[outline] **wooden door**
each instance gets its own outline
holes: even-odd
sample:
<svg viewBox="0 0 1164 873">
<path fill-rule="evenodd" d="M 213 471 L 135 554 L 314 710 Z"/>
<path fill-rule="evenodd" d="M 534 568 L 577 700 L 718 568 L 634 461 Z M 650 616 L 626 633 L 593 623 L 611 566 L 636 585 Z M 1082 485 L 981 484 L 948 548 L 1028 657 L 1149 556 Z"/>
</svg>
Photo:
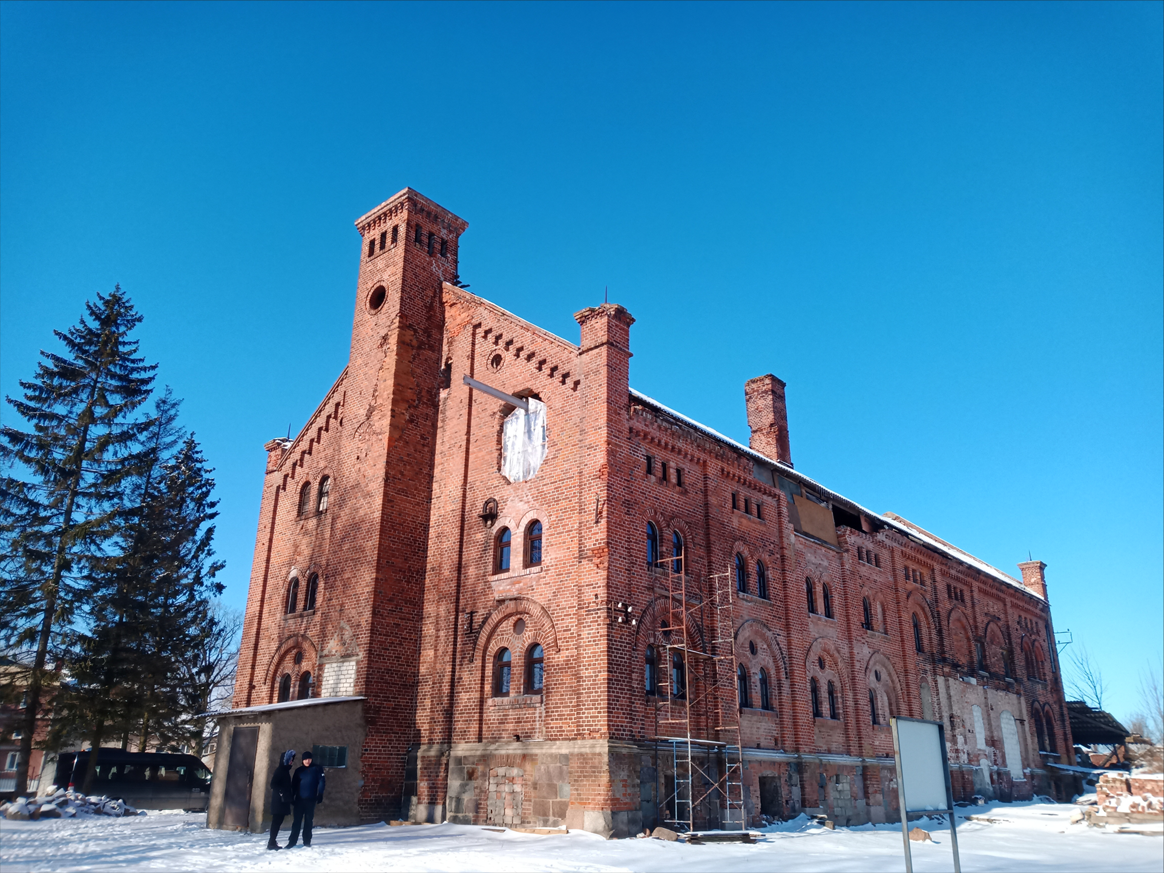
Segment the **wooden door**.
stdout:
<svg viewBox="0 0 1164 873">
<path fill-rule="evenodd" d="M 244 829 L 249 828 L 249 823 L 254 770 L 259 730 L 257 726 L 233 729 L 227 772 L 224 805 L 224 828 Z"/>
</svg>

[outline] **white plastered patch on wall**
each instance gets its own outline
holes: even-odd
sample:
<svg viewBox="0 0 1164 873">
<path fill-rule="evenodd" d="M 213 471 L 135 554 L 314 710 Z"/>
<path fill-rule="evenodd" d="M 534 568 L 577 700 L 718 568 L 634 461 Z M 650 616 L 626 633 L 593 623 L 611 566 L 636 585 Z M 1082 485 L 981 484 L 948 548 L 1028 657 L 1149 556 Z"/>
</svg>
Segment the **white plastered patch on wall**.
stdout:
<svg viewBox="0 0 1164 873">
<path fill-rule="evenodd" d="M 529 398 L 529 412 L 517 408 L 504 420 L 502 438 L 502 473 L 512 483 L 526 481 L 535 475 L 546 457 L 548 445 L 546 427 L 545 405 L 541 401 Z"/>
</svg>

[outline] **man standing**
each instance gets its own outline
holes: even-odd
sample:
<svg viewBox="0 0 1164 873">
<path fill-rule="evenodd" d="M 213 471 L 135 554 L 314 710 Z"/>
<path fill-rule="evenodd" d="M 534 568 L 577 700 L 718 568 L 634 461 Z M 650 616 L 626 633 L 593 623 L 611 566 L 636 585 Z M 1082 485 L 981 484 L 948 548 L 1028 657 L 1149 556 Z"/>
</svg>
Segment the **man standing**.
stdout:
<svg viewBox="0 0 1164 873">
<path fill-rule="evenodd" d="M 305 751 L 302 755 L 302 764 L 295 772 L 292 778 L 291 791 L 294 803 L 292 828 L 287 848 L 294 847 L 297 843 L 302 825 L 303 843 L 305 847 L 311 847 L 313 819 L 316 805 L 322 802 L 325 788 L 325 776 L 322 768 L 313 764 L 313 755 L 311 751 Z"/>
</svg>

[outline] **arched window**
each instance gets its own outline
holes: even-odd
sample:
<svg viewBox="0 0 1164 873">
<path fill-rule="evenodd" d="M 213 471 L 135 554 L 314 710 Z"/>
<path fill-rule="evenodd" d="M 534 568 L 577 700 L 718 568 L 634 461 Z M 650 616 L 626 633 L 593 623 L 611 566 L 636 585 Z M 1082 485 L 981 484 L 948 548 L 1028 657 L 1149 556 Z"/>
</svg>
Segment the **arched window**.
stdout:
<svg viewBox="0 0 1164 873">
<path fill-rule="evenodd" d="M 810 692 L 812 713 L 815 719 L 822 717 L 822 713 L 820 703 L 819 686 L 816 678 L 810 678 Z"/>
<path fill-rule="evenodd" d="M 301 487 L 299 495 L 298 508 L 298 515 L 303 516 L 309 513 L 311 509 L 311 498 L 312 494 L 310 481 L 305 481 Z"/>
<path fill-rule="evenodd" d="M 1045 727 L 1047 742 L 1047 751 L 1057 754 L 1057 743 L 1053 718 L 1049 711 L 1045 717 Z"/>
<path fill-rule="evenodd" d="M 1030 646 L 1025 640 L 1022 644 L 1022 648 L 1024 663 L 1024 667 L 1028 678 L 1032 679 L 1036 678 L 1035 669 Z"/>
<path fill-rule="evenodd" d="M 836 692 L 834 683 L 830 680 L 827 685 L 827 690 L 829 713 L 829 718 L 836 721 L 839 717 L 837 706 Z"/>
<path fill-rule="evenodd" d="M 747 587 L 746 564 L 743 556 L 738 553 L 735 556 L 735 572 L 737 591 L 741 593 L 747 593 Z"/>
<path fill-rule="evenodd" d="M 673 531 L 672 544 L 672 572 L 677 573 L 685 573 L 684 562 L 684 540 L 681 534 L 677 531 Z"/>
<path fill-rule="evenodd" d="M 868 693 L 869 697 L 869 704 L 871 723 L 874 727 L 879 724 L 875 693 L 873 689 L 870 689 Z"/>
<path fill-rule="evenodd" d="M 811 614 L 816 614 L 816 610 L 814 588 L 812 577 L 806 577 L 805 583 L 806 585 L 806 595 L 808 612 Z"/>
<path fill-rule="evenodd" d="M 543 528 L 540 521 L 535 520 L 528 525 L 526 532 L 526 566 L 536 566 L 542 564 L 542 536 Z"/>
<path fill-rule="evenodd" d="M 873 628 L 871 609 L 870 603 L 868 598 L 864 597 L 862 601 L 863 618 L 862 627 L 867 630 L 872 630 Z"/>
<path fill-rule="evenodd" d="M 493 697 L 508 697 L 510 692 L 512 659 L 510 650 L 503 648 L 497 652 L 494 658 L 493 683 Z"/>
<path fill-rule="evenodd" d="M 306 671 L 300 675 L 298 686 L 298 692 L 295 699 L 302 700 L 311 698 L 312 681 L 312 674 Z"/>
<path fill-rule="evenodd" d="M 288 702 L 291 698 L 291 688 L 292 682 L 290 674 L 286 673 L 282 677 L 279 684 L 278 695 L 278 702 Z"/>
<path fill-rule="evenodd" d="M 297 611 L 298 605 L 299 585 L 299 581 L 298 577 L 292 577 L 288 591 L 285 613 L 289 615 Z"/>
<path fill-rule="evenodd" d="M 673 697 L 682 698 L 686 697 L 686 674 L 685 663 L 682 656 L 679 652 L 673 652 L 671 662 L 671 693 Z"/>
<path fill-rule="evenodd" d="M 825 583 L 822 586 L 822 596 L 824 612 L 824 616 L 831 619 L 833 616 L 832 602 L 829 584 Z"/>
<path fill-rule="evenodd" d="M 647 645 L 645 652 L 645 690 L 648 695 L 656 695 L 658 692 L 657 661 L 656 651 L 653 645 Z"/>
<path fill-rule="evenodd" d="M 924 649 L 919 619 L 915 613 L 911 617 L 913 634 L 915 646 L 915 651 L 919 653 L 923 653 Z"/>
<path fill-rule="evenodd" d="M 761 668 L 759 672 L 759 684 L 760 706 L 761 710 L 771 710 L 770 696 L 768 676 L 765 669 Z"/>
<path fill-rule="evenodd" d="M 737 678 L 738 704 L 741 709 L 750 707 L 748 681 L 747 671 L 744 666 L 741 664 L 737 666 Z"/>
<path fill-rule="evenodd" d="M 508 528 L 502 528 L 495 537 L 494 560 L 494 573 L 507 572 L 510 568 L 511 542 L 512 537 L 511 532 Z"/>
<path fill-rule="evenodd" d="M 318 583 L 319 579 L 318 574 L 312 573 L 308 581 L 306 589 L 303 607 L 304 611 L 310 611 L 315 609 L 317 596 Z"/>
<path fill-rule="evenodd" d="M 658 566 L 659 558 L 659 537 L 658 530 L 653 523 L 649 522 L 647 524 L 646 560 L 648 568 L 652 569 Z"/>
<path fill-rule="evenodd" d="M 542 694 L 544 687 L 544 651 L 541 645 L 536 643 L 526 652 L 525 679 L 525 694 Z"/>
<path fill-rule="evenodd" d="M 757 560 L 756 567 L 757 591 L 757 595 L 764 599 L 769 599 L 765 564 Z"/>
<path fill-rule="evenodd" d="M 1033 718 L 1037 741 L 1037 746 L 1038 750 L 1043 751 L 1047 749 L 1046 738 L 1042 716 L 1037 708 L 1033 711 Z"/>
<path fill-rule="evenodd" d="M 974 642 L 976 669 L 979 672 L 986 672 L 986 661 L 984 644 L 979 639 Z"/>
<path fill-rule="evenodd" d="M 322 513 L 328 508 L 330 488 L 330 476 L 323 476 L 319 482 L 317 502 L 317 511 Z"/>
</svg>

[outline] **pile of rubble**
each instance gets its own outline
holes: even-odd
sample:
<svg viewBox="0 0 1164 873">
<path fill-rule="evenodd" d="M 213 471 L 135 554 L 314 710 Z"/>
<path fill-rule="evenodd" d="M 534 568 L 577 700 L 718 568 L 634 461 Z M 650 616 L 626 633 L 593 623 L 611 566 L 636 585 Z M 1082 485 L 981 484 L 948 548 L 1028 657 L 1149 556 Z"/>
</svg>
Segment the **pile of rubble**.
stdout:
<svg viewBox="0 0 1164 873">
<path fill-rule="evenodd" d="M 103 796 L 86 796 L 76 792 L 59 789 L 54 794 L 36 798 L 21 797 L 11 802 L 0 804 L 0 816 L 10 820 L 24 821 L 74 817 L 80 815 L 133 816 L 144 813 L 118 799 L 113 799 Z"/>
<path fill-rule="evenodd" d="M 1164 822 L 1164 778 L 1159 774 L 1128 773 L 1124 770 L 1101 774 L 1095 795 L 1088 795 L 1077 802 L 1085 806 L 1082 817 L 1092 826 L 1119 827 L 1121 831 L 1133 832 L 1126 826 L 1133 825 L 1157 825 Z"/>
</svg>

